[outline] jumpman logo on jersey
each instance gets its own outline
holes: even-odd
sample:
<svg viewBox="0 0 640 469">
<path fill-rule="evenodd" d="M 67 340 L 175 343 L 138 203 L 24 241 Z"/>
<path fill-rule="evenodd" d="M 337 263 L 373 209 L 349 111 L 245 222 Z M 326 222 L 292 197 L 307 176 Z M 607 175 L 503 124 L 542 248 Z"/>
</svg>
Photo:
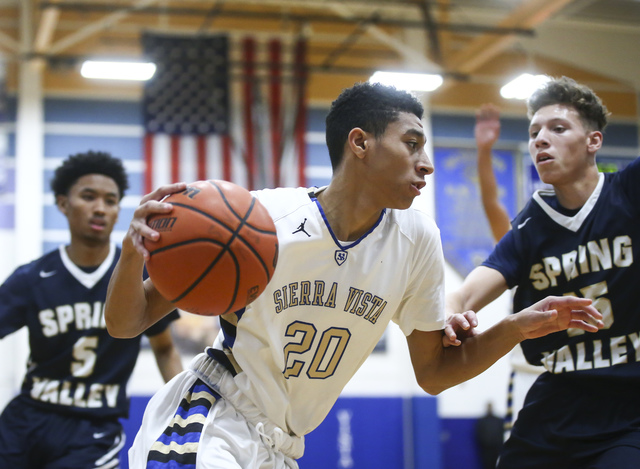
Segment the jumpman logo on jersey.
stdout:
<svg viewBox="0 0 640 469">
<path fill-rule="evenodd" d="M 311 235 L 307 233 L 304 227 L 307 220 L 307 218 L 306 217 L 302 223 L 301 223 L 297 229 L 292 232 L 292 234 L 298 233 L 299 232 L 303 232 L 309 237 L 311 237 Z"/>
</svg>

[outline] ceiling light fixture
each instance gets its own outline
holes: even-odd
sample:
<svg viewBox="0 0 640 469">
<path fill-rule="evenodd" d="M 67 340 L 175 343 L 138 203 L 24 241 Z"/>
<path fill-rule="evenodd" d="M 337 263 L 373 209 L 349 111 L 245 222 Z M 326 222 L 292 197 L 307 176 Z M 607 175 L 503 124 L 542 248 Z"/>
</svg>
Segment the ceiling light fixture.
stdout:
<svg viewBox="0 0 640 469">
<path fill-rule="evenodd" d="M 545 75 L 533 75 L 528 73 L 524 73 L 503 86 L 500 91 L 501 96 L 506 99 L 517 99 L 524 100 L 529 98 L 533 92 L 546 83 L 550 78 Z"/>
<path fill-rule="evenodd" d="M 102 61 L 88 60 L 83 63 L 80 71 L 82 76 L 86 78 L 99 79 L 126 80 L 145 81 L 150 79 L 154 74 L 156 69 L 156 65 L 152 63 L 130 62 Z"/>
<path fill-rule="evenodd" d="M 443 79 L 441 75 L 433 74 L 409 73 L 377 71 L 368 79 L 372 83 L 379 83 L 408 91 L 424 91 L 428 92 L 433 91 L 443 84 Z"/>
</svg>

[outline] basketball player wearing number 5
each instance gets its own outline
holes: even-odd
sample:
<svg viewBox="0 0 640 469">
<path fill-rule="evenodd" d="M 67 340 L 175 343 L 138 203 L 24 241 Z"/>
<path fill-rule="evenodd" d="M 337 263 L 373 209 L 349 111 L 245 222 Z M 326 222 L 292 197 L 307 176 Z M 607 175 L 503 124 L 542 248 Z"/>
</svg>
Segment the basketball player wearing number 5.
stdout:
<svg viewBox="0 0 640 469">
<path fill-rule="evenodd" d="M 564 468 L 636 468 L 640 459 L 640 308 L 640 159 L 633 161 L 622 171 L 612 174 L 599 174 L 595 160 L 597 151 L 601 148 L 608 113 L 601 101 L 590 89 L 567 78 L 552 80 L 529 99 L 529 151 L 542 181 L 553 186 L 554 191 L 538 191 L 512 222 L 512 229 L 503 237 L 487 260 L 467 276 L 460 289 L 447 297 L 448 313 L 464 313 L 473 320 L 475 313 L 508 288 L 518 286 L 514 298 L 515 312 L 549 295 L 574 295 L 593 299 L 593 305 L 603 314 L 605 327 L 594 335 L 573 329 L 522 342 L 522 348 L 529 363 L 544 366 L 546 370 L 531 387 L 498 462 L 498 468 Z M 448 341 L 454 337 L 454 327 L 446 328 Z"/>
<path fill-rule="evenodd" d="M 411 95 L 382 85 L 358 84 L 344 91 L 334 102 L 326 120 L 328 146 L 334 174 L 328 187 L 265 190 L 253 192 L 274 219 L 280 248 L 277 266 L 265 291 L 243 310 L 221 316 L 221 334 L 211 348 L 197 358 L 188 369 L 152 398 L 129 456 L 132 468 L 168 466 L 173 460 L 197 468 L 295 468 L 304 451 L 304 436 L 322 422 L 342 390 L 374 348 L 391 320 L 405 333 L 417 381 L 429 393 L 436 394 L 480 373 L 522 340 L 571 327 L 597 332 L 601 316 L 587 300 L 570 297 L 546 299 L 457 347 L 444 348 L 443 256 L 437 227 L 428 215 L 410 206 L 434 168 L 426 153 L 421 104 Z M 159 201 L 168 193 L 186 189 L 183 183 L 160 188 L 144 198 L 135 213 L 123 245 L 123 254 L 111 280 L 106 310 L 108 330 L 118 336 L 132 336 L 167 313 L 173 306 L 159 295 L 151 282 L 140 282 L 139 273 L 148 254 L 141 239 L 161 237 L 145 223 L 148 215 L 171 212 L 171 207 Z"/>
<path fill-rule="evenodd" d="M 71 239 L 70 243 L 16 269 L 0 287 L 0 338 L 25 326 L 29 333 L 30 358 L 21 391 L 7 406 L 0 417 L 0 468 L 24 469 L 59 468 L 63 469 L 119 468 L 119 454 L 125 443 L 122 427 L 118 419 L 127 417 L 129 409 L 126 385 L 135 365 L 140 348 L 140 337 L 124 340 L 115 339 L 108 334 L 103 315 L 107 285 L 121 250 L 109 239 L 119 214 L 120 202 L 128 185 L 127 175 L 120 160 L 102 152 L 88 152 L 70 156 L 56 169 L 51 185 L 58 208 L 67 219 Z M 173 344 L 168 325 L 178 316 L 176 311 L 146 331 L 161 373 L 167 381 L 182 370 L 180 358 Z"/>
</svg>

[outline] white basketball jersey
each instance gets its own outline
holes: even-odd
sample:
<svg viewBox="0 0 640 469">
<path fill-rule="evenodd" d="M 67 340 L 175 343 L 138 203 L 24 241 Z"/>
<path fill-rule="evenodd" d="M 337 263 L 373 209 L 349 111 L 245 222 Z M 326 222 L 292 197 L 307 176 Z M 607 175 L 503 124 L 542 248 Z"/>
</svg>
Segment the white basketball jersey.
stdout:
<svg viewBox="0 0 640 469">
<path fill-rule="evenodd" d="M 239 315 L 235 339 L 221 333 L 215 348 L 229 347 L 242 371 L 234 378 L 239 387 L 273 422 L 292 434 L 305 435 L 322 422 L 345 386 L 375 347 L 390 321 L 397 323 L 406 336 L 414 330 L 441 330 L 444 326 L 444 263 L 438 228 L 428 215 L 416 209 L 384 211 L 376 225 L 360 239 L 350 242 L 341 242 L 335 238 L 316 199 L 304 188 L 255 191 L 255 195 L 269 211 L 277 230 L 280 253 L 274 275 L 264 292 Z"/>
</svg>

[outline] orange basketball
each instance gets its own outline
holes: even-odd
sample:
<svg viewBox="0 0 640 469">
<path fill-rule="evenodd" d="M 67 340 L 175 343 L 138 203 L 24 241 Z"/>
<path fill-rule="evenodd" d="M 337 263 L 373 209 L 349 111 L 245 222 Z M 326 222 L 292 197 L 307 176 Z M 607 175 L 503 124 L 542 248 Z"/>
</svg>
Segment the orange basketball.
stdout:
<svg viewBox="0 0 640 469">
<path fill-rule="evenodd" d="M 146 264 L 148 273 L 159 293 L 182 310 L 201 315 L 219 315 L 240 310 L 254 300 L 263 292 L 275 269 L 278 255 L 278 243 L 275 226 L 265 207 L 247 190 L 230 182 L 217 180 L 191 182 L 185 191 L 168 196 L 164 201 L 173 204 L 172 213 L 150 216 L 147 224 L 160 234 L 158 241 L 144 240 L 145 246 L 150 253 L 150 257 Z"/>
</svg>

